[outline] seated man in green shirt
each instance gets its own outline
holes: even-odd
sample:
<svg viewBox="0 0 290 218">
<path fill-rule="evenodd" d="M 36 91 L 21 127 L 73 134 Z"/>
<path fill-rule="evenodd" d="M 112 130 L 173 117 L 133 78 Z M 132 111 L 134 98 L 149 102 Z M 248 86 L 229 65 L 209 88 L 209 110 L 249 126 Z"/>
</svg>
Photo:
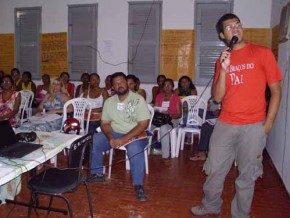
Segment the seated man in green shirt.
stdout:
<svg viewBox="0 0 290 218">
<path fill-rule="evenodd" d="M 102 132 L 98 133 L 94 135 L 91 167 L 91 172 L 92 176 L 87 180 L 90 182 L 101 182 L 105 180 L 103 173 L 103 152 L 104 152 L 112 148 L 120 147 L 146 130 L 148 126 L 150 118 L 150 113 L 143 97 L 136 93 L 131 92 L 128 87 L 125 74 L 121 72 L 117 72 L 112 75 L 111 82 L 116 93 L 116 94 L 105 101 L 102 112 L 101 125 Z M 148 142 L 147 138 L 133 141 L 125 146 L 129 159 L 133 183 L 136 193 L 137 199 L 141 201 L 146 201 L 147 197 L 143 188 L 143 183 L 145 167 L 144 153 L 144 149 Z"/>
</svg>

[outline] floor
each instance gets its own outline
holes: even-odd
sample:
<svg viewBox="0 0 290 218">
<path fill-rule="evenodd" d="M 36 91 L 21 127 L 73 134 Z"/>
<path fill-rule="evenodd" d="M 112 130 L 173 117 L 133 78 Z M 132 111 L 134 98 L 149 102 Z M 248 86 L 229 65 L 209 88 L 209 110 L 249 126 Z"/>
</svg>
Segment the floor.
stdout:
<svg viewBox="0 0 290 218">
<path fill-rule="evenodd" d="M 119 217 L 124 218 L 182 218 L 191 217 L 188 211 L 191 206 L 199 204 L 202 197 L 202 186 L 206 177 L 202 172 L 203 162 L 195 162 L 188 160 L 196 148 L 188 145 L 178 158 L 163 162 L 160 155 L 149 155 L 149 175 L 146 175 L 144 183 L 145 190 L 149 197 L 148 202 L 141 202 L 137 201 L 131 183 L 130 172 L 125 170 L 125 165 L 122 161 L 124 154 L 120 152 L 115 153 L 114 163 L 119 162 L 112 169 L 112 178 L 103 183 L 95 184 L 91 184 L 91 188 L 93 203 L 94 217 L 99 218 Z M 264 164 L 264 176 L 256 182 L 256 187 L 252 207 L 251 218 L 290 218 L 290 198 L 267 153 L 265 152 L 263 164 Z M 230 211 L 231 201 L 234 196 L 234 181 L 237 175 L 237 169 L 233 166 L 226 179 L 224 192 L 222 197 L 224 201 L 222 208 L 220 217 L 230 217 Z M 74 217 L 89 217 L 89 212 L 84 185 L 80 187 L 75 193 L 67 195 L 73 205 Z M 0 206 L 0 217 L 27 217 L 27 208 L 18 205 L 8 204 L 4 204 Z M 29 190 L 25 187 L 30 176 L 26 173 L 22 178 L 22 188 L 21 193 L 17 196 L 17 200 L 22 201 L 29 201 Z M 62 214 L 51 212 L 48 216 L 45 211 L 37 210 L 32 212 L 32 217 L 66 217 Z M 57 199 L 54 202 L 54 206 L 65 208 L 65 203 Z M 64 165 L 66 157 L 61 154 L 59 156 L 59 166 Z M 47 197 L 42 197 L 41 202 L 47 202 Z"/>
</svg>

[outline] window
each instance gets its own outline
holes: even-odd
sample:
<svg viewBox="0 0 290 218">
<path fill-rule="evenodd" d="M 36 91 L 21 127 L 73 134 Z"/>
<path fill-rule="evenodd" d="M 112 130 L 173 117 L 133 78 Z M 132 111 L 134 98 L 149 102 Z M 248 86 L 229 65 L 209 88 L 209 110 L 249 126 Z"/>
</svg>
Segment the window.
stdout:
<svg viewBox="0 0 290 218">
<path fill-rule="evenodd" d="M 70 78 L 74 80 L 79 80 L 82 73 L 91 73 L 96 72 L 96 65 L 97 43 L 97 6 L 98 5 L 94 4 L 84 5 L 77 5 L 69 6 L 68 11 L 68 34 L 69 56 L 69 66 Z"/>
<path fill-rule="evenodd" d="M 40 44 L 41 22 L 41 7 L 34 7 L 32 8 L 15 8 L 15 27 L 16 49 L 16 64 L 17 68 L 19 68 L 21 72 L 27 71 L 31 72 L 33 79 L 40 79 Z"/>
<path fill-rule="evenodd" d="M 221 52 L 225 46 L 223 42 L 219 38 L 215 26 L 218 20 L 223 14 L 232 12 L 232 1 L 208 1 L 200 0 L 195 2 L 195 80 L 194 84 L 206 85 L 210 80 L 213 76 L 215 71 L 215 64 Z"/>
<path fill-rule="evenodd" d="M 129 11 L 128 44 L 128 70 L 129 74 L 133 74 L 137 76 L 142 83 L 147 82 L 155 82 L 157 75 L 159 75 L 160 65 L 160 40 L 161 18 L 161 2 L 129 2 Z"/>
</svg>

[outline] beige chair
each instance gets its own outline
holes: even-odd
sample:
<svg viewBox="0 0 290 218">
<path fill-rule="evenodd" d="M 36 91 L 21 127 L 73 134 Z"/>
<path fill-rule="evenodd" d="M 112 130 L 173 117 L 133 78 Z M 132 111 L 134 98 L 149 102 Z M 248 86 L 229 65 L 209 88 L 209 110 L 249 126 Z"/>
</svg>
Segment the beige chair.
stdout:
<svg viewBox="0 0 290 218">
<path fill-rule="evenodd" d="M 151 135 L 148 139 L 148 143 L 146 147 L 144 149 L 145 166 L 145 170 L 146 174 L 149 174 L 148 157 L 149 151 L 150 153 L 150 148 L 152 140 L 152 136 Z M 108 174 L 108 178 L 111 178 L 111 172 L 113 156 L 114 148 L 112 148 L 110 149 L 109 160 L 109 165 Z M 154 115 L 154 111 L 153 107 L 149 104 L 147 105 L 151 115 L 150 121 L 148 126 L 147 131 L 150 131 L 152 120 Z M 126 147 L 122 146 L 114 149 L 124 150 L 126 153 L 126 170 L 130 170 L 129 159 L 127 155 Z"/>
</svg>

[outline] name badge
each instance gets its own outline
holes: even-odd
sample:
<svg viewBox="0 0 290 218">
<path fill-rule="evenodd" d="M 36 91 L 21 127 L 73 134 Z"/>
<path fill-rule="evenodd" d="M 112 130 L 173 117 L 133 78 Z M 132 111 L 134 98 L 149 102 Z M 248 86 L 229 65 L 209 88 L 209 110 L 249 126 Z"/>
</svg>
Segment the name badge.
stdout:
<svg viewBox="0 0 290 218">
<path fill-rule="evenodd" d="M 123 103 L 118 103 L 117 106 L 117 110 L 124 110 L 125 108 L 125 104 Z"/>
<path fill-rule="evenodd" d="M 47 91 L 43 89 L 43 91 L 42 89 L 40 93 L 44 95 L 48 94 L 47 93 Z"/>
</svg>

